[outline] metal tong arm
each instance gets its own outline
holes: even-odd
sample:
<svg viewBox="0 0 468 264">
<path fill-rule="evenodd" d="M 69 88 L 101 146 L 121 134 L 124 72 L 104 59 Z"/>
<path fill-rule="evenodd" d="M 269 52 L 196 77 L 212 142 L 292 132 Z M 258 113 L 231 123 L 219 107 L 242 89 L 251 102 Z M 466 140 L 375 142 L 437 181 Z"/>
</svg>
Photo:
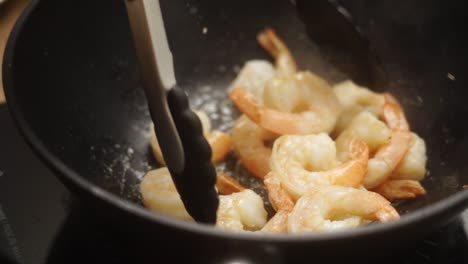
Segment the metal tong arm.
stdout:
<svg viewBox="0 0 468 264">
<path fill-rule="evenodd" d="M 183 171 L 185 164 L 185 157 L 182 144 L 167 104 L 167 96 L 166 92 L 172 88 L 176 83 L 172 55 L 169 48 L 161 12 L 158 0 L 127 0 L 126 3 L 129 20 L 140 65 L 143 83 L 148 101 L 150 113 L 155 125 L 155 131 L 159 138 L 165 139 L 159 143 L 167 166 L 173 171 L 179 173 Z"/>
</svg>

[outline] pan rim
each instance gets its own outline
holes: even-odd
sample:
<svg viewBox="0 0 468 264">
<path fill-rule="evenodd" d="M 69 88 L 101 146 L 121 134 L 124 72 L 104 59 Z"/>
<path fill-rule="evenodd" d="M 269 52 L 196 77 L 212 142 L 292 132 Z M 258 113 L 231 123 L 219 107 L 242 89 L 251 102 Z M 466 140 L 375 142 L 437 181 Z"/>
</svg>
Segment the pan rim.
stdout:
<svg viewBox="0 0 468 264">
<path fill-rule="evenodd" d="M 46 147 L 44 143 L 33 133 L 16 101 L 13 76 L 14 52 L 18 38 L 21 33 L 28 18 L 40 4 L 40 0 L 34 0 L 29 3 L 16 22 L 9 36 L 5 50 L 3 64 L 3 84 L 8 107 L 17 127 L 25 140 L 35 153 L 41 160 L 83 191 L 93 196 L 107 204 L 134 216 L 147 220 L 159 225 L 201 235 L 213 236 L 223 239 L 232 239 L 253 241 L 284 242 L 307 242 L 311 243 L 324 242 L 349 241 L 369 237 L 381 236 L 397 230 L 403 231 L 408 228 L 416 228 L 422 224 L 426 224 L 428 230 L 437 224 L 437 219 L 445 219 L 454 218 L 468 206 L 468 190 L 462 190 L 450 196 L 403 216 L 397 221 L 386 223 L 381 223 L 367 227 L 328 233 L 276 234 L 265 234 L 259 235 L 252 232 L 235 232 L 218 229 L 206 224 L 195 224 L 150 211 L 143 207 L 126 200 L 90 182 L 64 163 Z"/>
</svg>

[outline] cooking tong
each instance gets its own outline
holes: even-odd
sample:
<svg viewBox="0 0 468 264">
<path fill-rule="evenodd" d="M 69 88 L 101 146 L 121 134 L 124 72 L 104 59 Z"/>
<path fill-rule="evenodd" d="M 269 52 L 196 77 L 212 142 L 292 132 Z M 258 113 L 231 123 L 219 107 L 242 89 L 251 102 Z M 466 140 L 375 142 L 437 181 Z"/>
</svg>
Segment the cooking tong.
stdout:
<svg viewBox="0 0 468 264">
<path fill-rule="evenodd" d="M 216 213 L 219 202 L 218 196 L 214 187 L 216 180 L 216 172 L 211 160 L 211 148 L 203 135 L 201 123 L 196 114 L 190 109 L 187 96 L 183 89 L 177 86 L 172 56 L 167 39 L 159 0 L 126 0 L 126 7 L 141 72 L 143 86 L 147 97 L 150 114 L 153 122 L 156 135 L 167 166 L 177 190 L 188 213 L 198 222 L 209 223 L 216 223 Z"/>
</svg>

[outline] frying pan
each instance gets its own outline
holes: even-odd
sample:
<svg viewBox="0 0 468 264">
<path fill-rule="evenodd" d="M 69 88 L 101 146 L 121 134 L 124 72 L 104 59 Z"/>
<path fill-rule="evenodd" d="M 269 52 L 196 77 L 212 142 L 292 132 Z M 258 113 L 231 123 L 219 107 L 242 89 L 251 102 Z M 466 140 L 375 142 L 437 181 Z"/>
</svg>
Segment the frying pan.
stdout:
<svg viewBox="0 0 468 264">
<path fill-rule="evenodd" d="M 207 225 L 183 222 L 145 209 L 139 201 L 138 183 L 146 171 L 157 166 L 149 148 L 149 133 L 150 119 L 139 73 L 124 3 L 112 0 L 50 1 L 33 0 L 19 19 L 9 39 L 3 64 L 4 85 L 9 108 L 26 140 L 39 157 L 54 170 L 59 178 L 101 218 L 127 235 L 128 239 L 139 245 L 138 255 L 157 256 L 173 247 L 180 251 L 172 255 L 173 259 L 187 258 L 192 261 L 220 263 L 237 260 L 272 263 L 351 260 L 369 261 L 394 253 L 400 254 L 415 241 L 456 217 L 468 204 L 468 191 L 463 190 L 463 185 L 468 183 L 468 147 L 466 117 L 468 113 L 466 79 L 468 41 L 464 29 L 468 7 L 466 1 L 439 1 L 417 0 L 401 2 L 379 0 L 369 1 L 348 1 L 338 8 L 326 1 L 210 1 L 206 0 L 166 1 L 161 2 L 169 40 L 174 57 L 177 81 L 189 94 L 192 108 L 207 110 L 215 126 L 229 132 L 233 120 L 238 114 L 226 95 L 226 87 L 246 60 L 257 58 L 269 59 L 268 55 L 256 44 L 255 35 L 266 26 L 274 27 L 291 49 L 301 68 L 317 73 L 332 83 L 350 78 L 377 91 L 390 91 L 402 102 L 412 130 L 425 139 L 428 149 L 428 173 L 422 183 L 428 192 L 425 196 L 395 204 L 403 218 L 392 223 L 378 224 L 347 231 L 319 234 L 262 235 L 251 233 L 236 233 L 219 230 Z M 240 181 L 265 195 L 259 183 L 242 176 L 245 172 L 228 160 L 219 169 L 231 170 Z M 163 242 L 163 246 L 156 246 L 155 241 Z"/>
</svg>

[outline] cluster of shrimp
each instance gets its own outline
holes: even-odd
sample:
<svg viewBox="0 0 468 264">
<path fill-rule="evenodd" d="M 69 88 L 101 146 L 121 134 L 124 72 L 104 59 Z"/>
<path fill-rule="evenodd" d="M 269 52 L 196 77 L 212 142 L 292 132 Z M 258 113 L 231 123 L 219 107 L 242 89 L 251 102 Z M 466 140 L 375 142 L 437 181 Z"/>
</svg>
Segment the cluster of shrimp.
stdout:
<svg viewBox="0 0 468 264">
<path fill-rule="evenodd" d="M 410 130 L 403 110 L 397 99 L 388 93 L 376 93 L 351 81 L 345 81 L 332 86 L 327 81 L 308 71 L 299 71 L 291 52 L 285 44 L 272 29 L 266 29 L 257 36 L 258 43 L 275 59 L 275 64 L 262 60 L 251 60 L 246 63 L 228 89 L 230 98 L 242 114 L 237 121 L 231 135 L 211 130 L 209 120 L 203 112 L 198 112 L 206 136 L 213 150 L 213 163 L 222 160 L 232 147 L 239 160 L 251 174 L 263 180 L 271 204 L 277 213 L 269 221 L 261 198 L 258 194 L 244 187 L 225 173 L 219 173 L 216 186 L 220 194 L 217 226 L 225 229 L 274 233 L 323 232 L 359 227 L 375 221 L 386 222 L 398 219 L 400 215 L 391 204 L 392 200 L 411 199 L 426 193 L 420 182 L 426 174 L 426 148 L 424 140 Z M 190 219 L 177 193 L 167 170 L 163 168 L 147 174 L 140 185 L 143 201 L 149 208 L 183 218 Z M 157 160 L 164 162 L 154 134 L 151 141 Z M 273 142 L 271 148 L 266 142 Z"/>
</svg>

